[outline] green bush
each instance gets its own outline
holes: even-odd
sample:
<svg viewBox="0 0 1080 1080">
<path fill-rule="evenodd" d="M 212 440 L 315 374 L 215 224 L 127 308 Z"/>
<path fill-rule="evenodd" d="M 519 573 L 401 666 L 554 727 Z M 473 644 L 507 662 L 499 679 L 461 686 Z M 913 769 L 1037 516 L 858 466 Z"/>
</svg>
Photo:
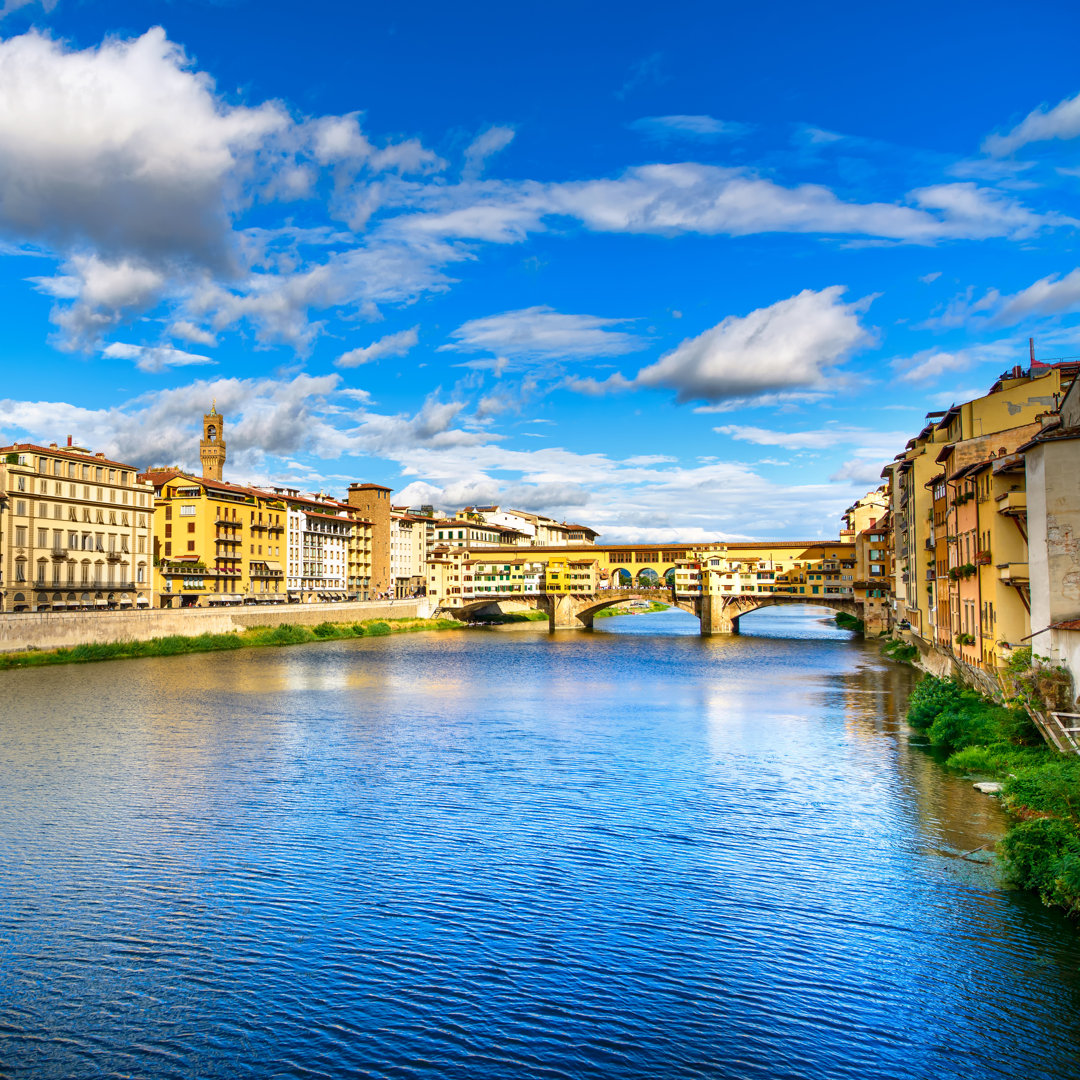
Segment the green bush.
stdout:
<svg viewBox="0 0 1080 1080">
<path fill-rule="evenodd" d="M 1004 804 L 1013 811 L 1029 810 L 1050 814 L 1057 818 L 1080 824 L 1080 760 L 1073 758 L 1063 758 L 1055 755 L 1021 769 L 1006 782 L 1003 792 Z"/>
<path fill-rule="evenodd" d="M 864 621 L 846 612 L 838 612 L 835 617 L 836 624 L 841 628 L 860 633 L 864 633 L 865 627 Z"/>
<path fill-rule="evenodd" d="M 1020 887 L 1037 891 L 1045 903 L 1058 905 L 1075 912 L 1080 901 L 1080 836 L 1069 824 L 1052 818 L 1039 818 L 1016 824 L 1002 840 L 1001 853 L 1009 879 Z"/>
<path fill-rule="evenodd" d="M 964 688 L 954 679 L 944 679 L 925 674 L 912 692 L 908 700 L 907 719 L 910 725 L 920 731 L 927 730 L 943 710 L 959 703 Z"/>
<path fill-rule="evenodd" d="M 881 648 L 883 655 L 892 660 L 901 663 L 912 664 L 919 655 L 917 647 L 900 639 L 889 639 L 881 643 Z"/>
<path fill-rule="evenodd" d="M 388 622 L 381 620 L 377 620 L 366 624 L 366 634 L 369 636 L 384 636 L 391 634 L 391 628 Z"/>
</svg>

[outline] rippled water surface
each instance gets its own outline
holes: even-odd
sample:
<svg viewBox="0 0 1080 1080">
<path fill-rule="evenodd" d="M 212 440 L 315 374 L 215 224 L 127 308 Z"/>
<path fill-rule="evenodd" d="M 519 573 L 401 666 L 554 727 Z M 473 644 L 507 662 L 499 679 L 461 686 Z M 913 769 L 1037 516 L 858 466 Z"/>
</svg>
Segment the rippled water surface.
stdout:
<svg viewBox="0 0 1080 1080">
<path fill-rule="evenodd" d="M 997 805 L 908 744 L 900 718 L 912 677 L 809 610 L 747 616 L 740 638 L 700 640 L 694 622 L 678 612 L 601 620 L 595 633 L 449 633 L 0 673 L 0 1075 L 19 1078 L 144 1077 L 651 1077 L 1074 1077 L 1080 1075 L 1080 950 L 1073 925 L 1001 886 L 993 866 L 957 856 L 997 839 L 1005 826 Z"/>
</svg>

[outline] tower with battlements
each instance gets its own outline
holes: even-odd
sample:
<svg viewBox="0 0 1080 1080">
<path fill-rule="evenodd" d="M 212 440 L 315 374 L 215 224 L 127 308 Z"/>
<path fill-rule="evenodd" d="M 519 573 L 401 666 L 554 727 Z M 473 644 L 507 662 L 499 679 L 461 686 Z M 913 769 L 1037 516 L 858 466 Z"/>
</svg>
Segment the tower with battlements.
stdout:
<svg viewBox="0 0 1080 1080">
<path fill-rule="evenodd" d="M 224 436 L 224 418 L 216 412 L 216 401 L 212 406 L 211 412 L 203 416 L 203 437 L 200 443 L 200 454 L 203 478 L 221 481 L 223 477 L 223 470 L 226 458 L 226 444 Z"/>
</svg>

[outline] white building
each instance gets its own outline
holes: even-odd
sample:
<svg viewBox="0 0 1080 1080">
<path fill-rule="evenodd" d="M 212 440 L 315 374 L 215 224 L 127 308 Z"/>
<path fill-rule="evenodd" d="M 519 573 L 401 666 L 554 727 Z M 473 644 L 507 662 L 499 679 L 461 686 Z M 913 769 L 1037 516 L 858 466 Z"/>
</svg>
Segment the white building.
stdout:
<svg viewBox="0 0 1080 1080">
<path fill-rule="evenodd" d="M 288 507 L 286 586 L 290 601 L 345 599 L 348 595 L 348 551 L 354 527 L 346 505 L 315 496 L 303 497 L 291 492 L 274 489 L 286 499 Z"/>
<path fill-rule="evenodd" d="M 415 516 L 398 508 L 393 508 L 391 516 L 390 551 L 391 575 L 395 589 L 395 596 L 401 598 L 411 596 L 424 589 L 426 577 L 427 533 L 430 519 Z"/>
</svg>

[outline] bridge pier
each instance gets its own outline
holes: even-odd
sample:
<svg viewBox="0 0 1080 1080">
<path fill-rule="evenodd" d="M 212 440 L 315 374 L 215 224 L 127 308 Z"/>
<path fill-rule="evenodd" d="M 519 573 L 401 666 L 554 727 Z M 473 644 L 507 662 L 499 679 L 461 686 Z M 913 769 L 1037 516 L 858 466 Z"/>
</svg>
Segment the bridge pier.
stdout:
<svg viewBox="0 0 1080 1080">
<path fill-rule="evenodd" d="M 558 630 L 575 630 L 591 628 L 593 624 L 593 617 L 591 613 L 579 615 L 577 609 L 581 606 L 579 600 L 570 594 L 558 594 L 547 597 L 547 603 L 549 622 L 549 633 Z"/>
<path fill-rule="evenodd" d="M 723 596 L 703 593 L 698 601 L 700 630 L 700 636 L 729 635 L 737 632 L 737 616 L 733 619 L 726 609 Z"/>
</svg>

